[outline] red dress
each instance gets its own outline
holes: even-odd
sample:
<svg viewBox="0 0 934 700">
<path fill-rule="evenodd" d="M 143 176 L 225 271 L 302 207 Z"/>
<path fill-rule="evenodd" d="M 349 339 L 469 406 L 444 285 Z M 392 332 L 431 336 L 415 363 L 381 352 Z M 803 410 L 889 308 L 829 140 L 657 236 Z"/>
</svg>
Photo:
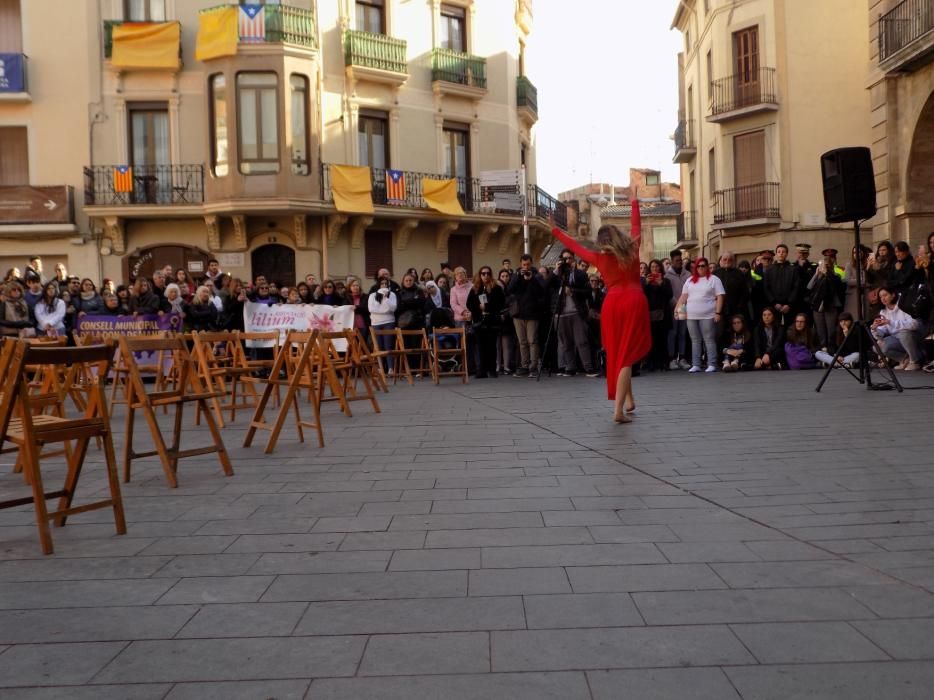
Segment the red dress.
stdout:
<svg viewBox="0 0 934 700">
<path fill-rule="evenodd" d="M 651 338 L 648 302 L 641 286 L 638 253 L 629 267 L 622 267 L 616 255 L 597 252 L 585 247 L 556 227 L 552 233 L 570 250 L 578 256 L 598 268 L 608 289 L 601 311 L 601 333 L 603 346 L 607 355 L 607 382 L 608 398 L 614 401 L 618 374 L 621 369 L 633 365 L 647 355 L 651 348 Z M 638 246 L 641 233 L 641 222 L 638 202 L 634 200 L 632 204 L 632 223 L 631 236 Z"/>
</svg>

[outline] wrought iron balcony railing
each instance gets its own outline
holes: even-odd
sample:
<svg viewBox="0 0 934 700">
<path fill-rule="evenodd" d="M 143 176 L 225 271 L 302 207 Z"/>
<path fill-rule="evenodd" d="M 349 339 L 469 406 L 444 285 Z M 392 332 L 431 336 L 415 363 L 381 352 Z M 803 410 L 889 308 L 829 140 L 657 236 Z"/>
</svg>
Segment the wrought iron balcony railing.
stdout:
<svg viewBox="0 0 934 700">
<path fill-rule="evenodd" d="M 487 85 L 486 70 L 486 59 L 445 49 L 436 48 L 432 52 L 432 80 L 453 83 L 476 88 L 486 89 Z"/>
<path fill-rule="evenodd" d="M 934 30 L 934 0 L 904 0 L 887 13 L 881 16 L 878 23 L 879 58 L 880 62 L 885 62 L 896 54 L 924 37 Z"/>
<path fill-rule="evenodd" d="M 345 34 L 345 65 L 365 67 L 398 73 L 407 73 L 406 49 L 407 41 L 385 35 L 353 30 L 348 30 Z"/>
<path fill-rule="evenodd" d="M 674 133 L 675 151 L 675 162 L 683 162 L 689 160 L 696 152 L 696 145 L 694 131 L 694 121 L 681 119 L 679 122 Z"/>
<path fill-rule="evenodd" d="M 696 211 L 684 211 L 679 215 L 677 227 L 677 240 L 679 243 L 684 242 L 693 242 L 698 240 L 696 225 Z"/>
<path fill-rule="evenodd" d="M 181 205 L 202 203 L 204 199 L 204 182 L 203 165 L 157 165 L 135 166 L 124 173 L 119 170 L 124 166 L 105 165 L 88 166 L 84 168 L 85 190 L 85 205 L 107 205 L 111 206 L 134 205 Z"/>
<path fill-rule="evenodd" d="M 778 105 L 775 68 L 760 68 L 713 81 L 711 87 L 711 116 L 715 116 L 738 110 L 761 105 Z"/>
<path fill-rule="evenodd" d="M 780 183 L 768 182 L 751 185 L 719 190 L 714 193 L 714 224 L 736 223 L 758 219 L 780 219 Z"/>
<path fill-rule="evenodd" d="M 538 113 L 537 94 L 537 89 L 531 81 L 525 76 L 517 76 L 517 107 L 527 107 L 537 117 Z"/>
<path fill-rule="evenodd" d="M 521 189 L 518 185 L 514 188 L 485 186 L 479 178 L 456 178 L 458 198 L 465 212 L 503 215 L 521 217 L 522 213 Z M 371 167 L 372 187 L 371 198 L 375 205 L 423 209 L 429 209 L 422 195 L 422 179 L 449 179 L 444 175 L 409 171 L 403 171 L 404 186 L 399 193 L 403 197 L 390 199 L 385 169 Z M 527 185 L 528 217 L 544 221 L 553 215 L 556 225 L 567 230 L 567 207 L 536 185 Z M 330 164 L 325 162 L 322 166 L 322 200 L 333 201 Z"/>
<path fill-rule="evenodd" d="M 240 38 L 240 43 L 289 43 L 314 49 L 318 49 L 317 22 L 315 9 L 300 8 L 277 3 L 263 5 L 263 35 L 255 38 Z M 231 6 L 225 3 L 200 10 L 204 13 Z M 315 8 L 315 3 L 311 3 L 311 7 Z"/>
</svg>

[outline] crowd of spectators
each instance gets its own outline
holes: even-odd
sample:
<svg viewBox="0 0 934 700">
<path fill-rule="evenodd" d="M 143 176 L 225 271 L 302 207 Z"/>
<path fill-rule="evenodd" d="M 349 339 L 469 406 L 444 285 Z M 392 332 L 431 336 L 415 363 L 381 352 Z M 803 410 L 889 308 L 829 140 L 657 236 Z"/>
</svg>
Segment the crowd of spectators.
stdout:
<svg viewBox="0 0 934 700">
<path fill-rule="evenodd" d="M 566 249 L 553 267 L 536 267 L 532 257 L 524 254 L 516 267 L 506 258 L 498 269 L 482 265 L 472 279 L 465 268 L 442 263 L 439 270 L 409 268 L 397 282 L 389 269 L 380 269 L 371 281 L 356 276 L 319 281 L 311 274 L 294 286 L 283 286 L 261 275 L 248 282 L 224 273 L 216 260 L 210 260 L 203 276 L 194 280 L 187 271 L 166 266 L 124 285 L 105 278 L 99 288 L 92 279 L 68 275 L 64 264 L 56 265 L 53 276 L 46 278 L 40 257 L 32 257 L 23 271 L 14 267 L 6 273 L 0 300 L 0 335 L 12 337 L 71 335 L 83 315 L 179 314 L 185 330 L 244 330 L 244 303 L 353 305 L 355 326 L 369 338 L 369 328 L 414 330 L 456 326 L 466 328 L 470 369 L 477 379 L 505 375 L 536 376 L 542 367 L 563 377 L 580 373 L 593 378 L 606 372 L 600 337 L 600 314 L 605 292 L 600 276 Z M 676 249 L 666 258 L 642 262 L 641 276 L 650 311 L 652 349 L 641 365 L 641 371 L 731 372 L 758 369 L 800 369 L 831 365 L 854 367 L 862 362 L 887 363 L 899 369 L 934 371 L 934 354 L 925 345 L 934 327 L 930 301 L 934 278 L 934 237 L 933 233 L 914 256 L 905 242 L 854 249 L 841 266 L 836 249 L 824 249 L 817 263 L 810 261 L 810 245 L 796 245 L 794 261 L 784 243 L 740 264 L 726 251 L 714 262 L 701 257 L 689 261 Z M 860 344 L 854 321 L 858 318 L 857 265 L 864 279 L 866 316 L 873 336 Z M 872 350 L 876 340 L 881 356 Z"/>
</svg>

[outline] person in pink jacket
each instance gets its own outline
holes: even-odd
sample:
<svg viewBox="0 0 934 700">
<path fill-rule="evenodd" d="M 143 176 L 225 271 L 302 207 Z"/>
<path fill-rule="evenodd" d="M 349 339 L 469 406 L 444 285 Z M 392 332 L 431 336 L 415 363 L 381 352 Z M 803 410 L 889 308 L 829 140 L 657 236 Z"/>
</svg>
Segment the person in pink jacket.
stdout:
<svg viewBox="0 0 934 700">
<path fill-rule="evenodd" d="M 456 325 L 459 327 L 464 327 L 468 325 L 471 320 L 471 315 L 466 305 L 467 299 L 472 286 L 466 270 L 462 267 L 457 267 L 454 272 L 455 282 L 450 291 L 450 302 Z"/>
</svg>

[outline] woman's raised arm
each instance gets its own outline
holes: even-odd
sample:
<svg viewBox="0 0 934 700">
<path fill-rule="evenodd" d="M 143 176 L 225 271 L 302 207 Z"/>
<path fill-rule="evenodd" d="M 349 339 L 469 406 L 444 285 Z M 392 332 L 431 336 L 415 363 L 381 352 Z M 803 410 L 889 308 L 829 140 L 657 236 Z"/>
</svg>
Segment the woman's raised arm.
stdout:
<svg viewBox="0 0 934 700">
<path fill-rule="evenodd" d="M 580 258 L 591 264 L 596 260 L 597 253 L 579 242 L 557 227 L 553 227 L 552 234 L 567 248 Z"/>
</svg>

